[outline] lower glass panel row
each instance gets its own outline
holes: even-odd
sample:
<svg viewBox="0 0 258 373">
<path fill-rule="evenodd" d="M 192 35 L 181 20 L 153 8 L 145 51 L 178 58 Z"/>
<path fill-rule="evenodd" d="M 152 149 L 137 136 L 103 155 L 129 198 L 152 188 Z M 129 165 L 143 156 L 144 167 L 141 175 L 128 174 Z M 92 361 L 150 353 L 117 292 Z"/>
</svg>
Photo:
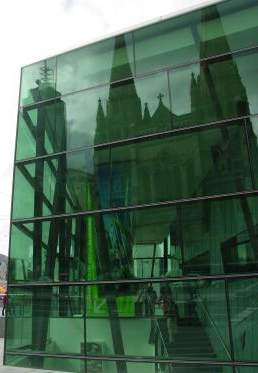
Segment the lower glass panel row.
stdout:
<svg viewBox="0 0 258 373">
<path fill-rule="evenodd" d="M 95 360 L 91 360 L 83 361 L 85 360 L 42 357 L 30 357 L 24 356 L 12 355 L 6 357 L 6 365 L 10 365 L 24 367 L 39 367 L 39 363 L 42 369 L 49 369 L 60 372 L 93 373 L 187 373 L 234 373 L 233 368 L 229 366 L 205 366 L 179 365 L 173 366 L 170 364 L 162 363 L 122 362 Z M 258 369 L 256 366 L 252 368 L 238 368 L 237 373 L 257 373 Z"/>
<path fill-rule="evenodd" d="M 15 223 L 12 228 L 11 240 L 9 282 L 101 280 L 111 280 L 191 276 L 258 272 L 258 197 L 240 198 L 209 201 L 201 201 L 178 206 L 170 206 L 93 215 L 47 221 L 39 221 L 27 224 Z"/>
<path fill-rule="evenodd" d="M 10 288 L 8 300 L 6 346 L 7 351 L 40 352 L 55 354 L 81 354 L 91 356 L 140 356 L 163 359 L 221 361 L 232 361 L 232 347 L 236 361 L 258 361 L 257 352 L 257 337 L 258 309 L 257 304 L 258 278 L 245 280 L 231 280 L 226 283 L 222 280 L 202 280 L 159 283 L 120 283 L 105 285 L 59 286 L 20 288 Z M 230 342 L 230 326 L 232 331 L 232 346 Z"/>
</svg>

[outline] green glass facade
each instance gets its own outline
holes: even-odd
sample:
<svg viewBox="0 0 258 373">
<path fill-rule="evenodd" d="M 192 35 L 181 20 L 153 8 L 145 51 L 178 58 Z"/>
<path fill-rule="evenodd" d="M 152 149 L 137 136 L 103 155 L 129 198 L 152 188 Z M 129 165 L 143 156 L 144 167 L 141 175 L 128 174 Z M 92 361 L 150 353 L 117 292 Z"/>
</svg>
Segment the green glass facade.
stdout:
<svg viewBox="0 0 258 373">
<path fill-rule="evenodd" d="M 256 0 L 227 0 L 92 44 L 22 68 L 15 157 L 8 282 L 8 305 L 6 321 L 5 364 L 69 372 L 104 373 L 258 373 L 258 31 L 258 4 Z"/>
</svg>

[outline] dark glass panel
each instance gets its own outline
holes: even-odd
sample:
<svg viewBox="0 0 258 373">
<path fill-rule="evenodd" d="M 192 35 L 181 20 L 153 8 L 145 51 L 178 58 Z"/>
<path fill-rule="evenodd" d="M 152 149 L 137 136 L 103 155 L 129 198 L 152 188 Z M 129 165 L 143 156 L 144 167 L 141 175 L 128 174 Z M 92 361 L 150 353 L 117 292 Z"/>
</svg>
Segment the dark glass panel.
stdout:
<svg viewBox="0 0 258 373">
<path fill-rule="evenodd" d="M 221 194 L 251 189 L 250 170 L 244 133 L 244 127 L 241 121 L 239 125 L 225 126 L 183 134 L 157 140 L 147 141 L 135 144 L 111 148 L 112 173 L 111 188 L 111 206 L 131 205 L 189 198 L 200 196 Z"/>
<path fill-rule="evenodd" d="M 237 366 L 236 369 L 237 369 L 236 372 L 239 373 L 257 373 L 258 371 L 258 366 L 248 366 L 250 367 L 242 366 Z"/>
<path fill-rule="evenodd" d="M 196 281 L 188 282 L 144 284 L 125 284 L 81 286 L 39 287 L 29 289 L 10 289 L 8 297 L 7 324 L 7 351 L 15 350 L 53 353 L 57 354 L 66 353 L 94 355 L 125 356 L 140 356 L 179 359 L 230 360 L 224 282 L 212 281 Z M 86 326 L 84 340 L 84 326 L 83 322 L 84 314 Z M 70 338 L 65 338 L 68 329 Z"/>
<path fill-rule="evenodd" d="M 52 158 L 38 159 L 37 161 L 23 164 L 17 164 L 15 172 L 15 177 L 13 202 L 13 218 L 20 218 L 56 214 L 94 209 L 107 207 L 108 199 L 108 191 L 105 187 L 109 188 L 109 150 L 95 150 L 91 147 L 87 152 L 69 153 L 66 155 L 56 156 Z"/>
<path fill-rule="evenodd" d="M 258 142 L 257 138 L 258 132 L 258 117 L 253 117 L 246 119 L 245 124 L 246 122 L 246 128 L 248 135 L 249 142 L 251 155 L 251 162 L 254 175 L 255 189 L 258 189 Z"/>
<path fill-rule="evenodd" d="M 61 100 L 54 100 L 47 102 L 41 103 L 29 108 L 24 108 L 22 112 L 19 113 L 18 132 L 16 159 L 18 160 L 62 151 L 66 150 L 67 144 L 67 124 L 65 103 Z"/>
<path fill-rule="evenodd" d="M 256 20 L 258 15 L 258 8 L 256 0 L 234 0 L 214 5 L 151 25 L 134 31 L 136 63 L 136 73 L 139 74 L 169 66 L 173 66 L 182 64 L 196 60 L 237 50 L 258 44 L 258 29 Z"/>
<path fill-rule="evenodd" d="M 258 96 L 257 92 L 258 78 L 258 52 L 249 54 L 220 58 L 211 60 L 178 69 L 170 73 L 170 82 L 172 101 L 173 125 L 174 128 L 205 123 L 253 114 L 258 113 Z"/>
<path fill-rule="evenodd" d="M 42 61 L 25 67 L 22 70 L 20 98 L 20 104 L 25 105 L 40 101 L 61 95 L 56 90 L 56 58 L 50 58 L 52 59 Z"/>
<path fill-rule="evenodd" d="M 233 338 L 235 359 L 239 361 L 253 361 L 257 362 L 257 329 L 258 323 L 257 304 L 258 278 L 252 278 L 254 279 L 240 280 L 233 280 L 229 282 L 229 293 L 231 317 L 231 321 Z"/>
<path fill-rule="evenodd" d="M 83 47 L 61 55 L 57 56 L 57 89 L 63 94 L 64 94 L 101 84 L 115 81 L 130 77 L 133 75 L 133 57 L 132 38 L 131 34 L 125 34 Z"/>
</svg>

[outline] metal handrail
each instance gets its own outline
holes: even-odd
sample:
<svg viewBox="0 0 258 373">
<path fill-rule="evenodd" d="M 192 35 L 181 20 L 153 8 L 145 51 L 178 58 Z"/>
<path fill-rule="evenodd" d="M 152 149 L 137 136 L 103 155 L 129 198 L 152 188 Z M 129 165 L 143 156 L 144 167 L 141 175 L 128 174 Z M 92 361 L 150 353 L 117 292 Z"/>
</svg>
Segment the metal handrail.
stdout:
<svg viewBox="0 0 258 373">
<path fill-rule="evenodd" d="M 197 295 L 197 297 L 199 300 L 199 304 L 201 305 L 202 309 L 204 312 L 206 316 L 206 317 L 212 326 L 215 332 L 223 347 L 226 352 L 226 353 L 230 360 L 231 360 L 231 354 L 228 348 L 219 332 L 218 328 L 214 322 L 207 308 L 203 303 L 203 301 L 200 295 Z"/>
</svg>

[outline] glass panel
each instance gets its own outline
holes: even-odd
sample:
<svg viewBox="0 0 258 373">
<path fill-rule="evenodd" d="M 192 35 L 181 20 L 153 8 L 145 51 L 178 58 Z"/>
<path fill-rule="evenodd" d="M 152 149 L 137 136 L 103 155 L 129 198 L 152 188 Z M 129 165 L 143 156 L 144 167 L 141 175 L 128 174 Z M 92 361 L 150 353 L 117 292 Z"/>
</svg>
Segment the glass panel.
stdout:
<svg viewBox="0 0 258 373">
<path fill-rule="evenodd" d="M 22 69 L 21 87 L 20 98 L 20 104 L 25 105 L 40 101 L 54 97 L 60 95 L 60 93 L 56 91 L 55 87 L 56 85 L 56 58 L 51 58 L 51 59 L 38 62 L 34 64 L 27 66 Z"/>
<path fill-rule="evenodd" d="M 258 137 L 257 139 L 258 133 L 258 117 L 252 117 L 245 120 L 248 135 L 251 154 L 251 161 L 254 175 L 255 185 L 255 189 L 258 189 Z"/>
<path fill-rule="evenodd" d="M 125 139 L 151 133 L 164 131 L 171 128 L 171 112 L 169 106 L 168 82 L 167 75 L 162 73 L 142 79 L 131 79 L 105 87 L 91 90 L 77 94 L 68 96 L 64 98 L 67 116 L 68 130 L 68 148 L 72 149 L 81 146 L 85 146 L 108 142 L 121 139 Z"/>
<path fill-rule="evenodd" d="M 51 373 L 56 373 L 63 372 L 68 373 L 72 372 L 77 373 L 86 373 L 85 366 L 84 367 L 85 362 L 82 360 L 62 358 L 51 358 L 35 356 L 36 357 L 28 356 L 10 355 L 6 355 L 5 360 L 5 364 L 9 366 L 21 367 L 39 369 L 43 369 L 49 371 L 51 370 Z M 102 371 L 98 372 L 96 369 L 94 373 L 102 373 Z M 111 371 L 106 373 L 115 373 Z M 88 370 L 87 373 L 91 373 Z"/>
<path fill-rule="evenodd" d="M 256 297 L 258 289 L 258 281 L 257 277 L 252 279 L 242 280 L 233 280 L 229 282 L 229 293 L 231 317 L 232 330 L 234 346 L 235 359 L 239 361 L 257 361 L 257 342 L 256 344 L 257 337 L 258 315 L 257 301 Z"/>
<path fill-rule="evenodd" d="M 111 190 L 111 206 L 131 205 L 196 197 L 199 196 L 220 194 L 251 189 L 250 171 L 243 126 L 241 121 L 239 125 L 223 126 L 212 129 L 180 135 L 176 135 L 158 140 L 147 141 L 131 145 L 111 148 L 112 171 Z"/>
<path fill-rule="evenodd" d="M 93 89 L 63 97 L 62 100 L 56 100 L 39 104 L 31 109 L 24 109 L 20 116 L 16 159 L 38 156 L 71 149 L 119 140 L 171 129 L 172 118 L 169 101 L 168 84 L 167 74 L 161 73 L 142 79 L 132 79 L 107 86 Z"/>
<path fill-rule="evenodd" d="M 154 357 L 180 359 L 205 359 L 209 360 L 224 359 L 229 359 L 227 351 L 229 347 L 225 309 L 225 299 L 224 284 L 217 282 L 195 282 L 184 282 L 160 284 L 120 284 L 100 286 L 91 286 L 87 288 L 87 301 L 86 338 L 88 344 L 101 339 L 108 355 L 150 356 Z"/>
<path fill-rule="evenodd" d="M 9 365 L 24 367 L 30 367 L 48 369 L 55 372 L 58 371 L 81 373 L 85 372 L 90 373 L 175 373 L 186 373 L 184 372 L 195 373 L 199 372 L 206 373 L 234 373 L 231 367 L 202 366 L 201 368 L 197 366 L 182 365 L 177 367 L 164 363 L 155 363 L 125 362 L 121 362 L 98 360 L 89 360 L 85 361 L 81 360 L 58 358 L 45 358 L 47 357 L 41 358 L 42 364 L 33 364 L 33 357 L 24 357 L 12 355 L 13 356 L 6 356 L 6 364 Z M 255 370 L 246 371 L 246 373 L 255 373 Z M 247 368 L 242 368 L 244 373 Z"/>
<path fill-rule="evenodd" d="M 10 289 L 8 297 L 7 322 L 7 340 L 6 345 L 7 351 L 14 350 L 55 353 L 81 353 L 90 355 L 131 356 L 144 356 L 177 359 L 191 359 L 218 360 L 229 359 L 229 349 L 227 321 L 225 310 L 225 299 L 224 282 L 212 281 L 194 281 L 187 282 L 144 284 L 125 284 L 81 286 L 37 287 L 30 289 Z M 84 313 L 85 317 L 86 328 L 84 330 Z M 71 338 L 67 338 L 67 329 Z"/>
<path fill-rule="evenodd" d="M 37 161 L 23 164 L 21 163 L 16 166 L 15 177 L 13 202 L 13 218 L 20 218 L 56 214 L 94 209 L 106 207 L 108 192 L 105 187 L 109 188 L 109 179 L 107 178 L 109 174 L 109 150 L 101 150 L 92 148 L 85 152 L 81 152 L 58 156 L 52 158 L 42 159 L 38 159 Z"/>
<path fill-rule="evenodd" d="M 83 317 L 84 309 L 84 288 L 73 286 L 71 287 L 39 287 L 31 289 L 24 288 L 20 289 L 9 289 L 8 296 L 6 348 L 8 351 L 12 350 L 45 352 L 57 354 L 62 353 L 80 354 L 82 346 L 84 342 L 84 321 Z M 70 335 L 67 339 L 67 331 Z"/>
<path fill-rule="evenodd" d="M 205 123 L 247 115 L 258 113 L 258 96 L 256 88 L 258 84 L 258 53 L 253 52 L 246 55 L 219 58 L 196 64 L 170 72 L 170 82 L 172 101 L 173 125 L 174 128 Z"/>
<path fill-rule="evenodd" d="M 133 75 L 133 57 L 132 38 L 131 34 L 125 34 L 83 47 L 61 55 L 57 56 L 57 89 L 63 94 L 69 93 L 86 88 L 101 84 L 115 81 L 130 77 Z"/>
<path fill-rule="evenodd" d="M 65 103 L 61 100 L 56 100 L 52 101 L 46 102 L 30 109 L 25 108 L 19 114 L 17 148 L 16 159 L 18 160 L 62 151 L 67 149 L 66 148 L 67 137 Z"/>
<path fill-rule="evenodd" d="M 236 369 L 236 373 L 257 373 L 258 371 L 258 366 L 255 366 L 251 367 L 253 366 L 248 367 L 238 366 Z"/>
<path fill-rule="evenodd" d="M 206 7 L 200 10 L 169 19 L 134 31 L 136 62 L 136 72 L 139 74 L 161 68 L 183 64 L 191 61 L 229 52 L 258 44 L 258 29 L 256 20 L 258 16 L 258 8 L 256 0 L 234 0 Z"/>
</svg>

